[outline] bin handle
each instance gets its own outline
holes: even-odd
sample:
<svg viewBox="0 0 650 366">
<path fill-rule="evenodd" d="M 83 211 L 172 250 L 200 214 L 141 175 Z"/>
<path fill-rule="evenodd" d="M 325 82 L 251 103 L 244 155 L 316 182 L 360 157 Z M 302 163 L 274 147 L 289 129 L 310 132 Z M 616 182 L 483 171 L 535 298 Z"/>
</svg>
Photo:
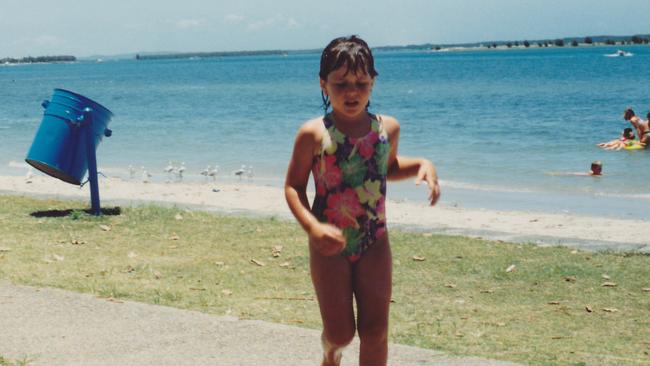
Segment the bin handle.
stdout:
<svg viewBox="0 0 650 366">
<path fill-rule="evenodd" d="M 80 127 L 81 124 L 83 120 L 83 115 L 75 119 L 69 117 L 65 118 L 59 115 L 56 116 L 64 120 L 67 125 L 72 128 L 75 127 Z M 49 100 L 44 100 L 41 104 L 42 107 L 47 110 L 47 109 L 51 103 Z M 69 110 L 64 111 L 68 116 L 71 114 Z M 85 108 L 88 109 L 90 112 L 90 108 Z"/>
</svg>

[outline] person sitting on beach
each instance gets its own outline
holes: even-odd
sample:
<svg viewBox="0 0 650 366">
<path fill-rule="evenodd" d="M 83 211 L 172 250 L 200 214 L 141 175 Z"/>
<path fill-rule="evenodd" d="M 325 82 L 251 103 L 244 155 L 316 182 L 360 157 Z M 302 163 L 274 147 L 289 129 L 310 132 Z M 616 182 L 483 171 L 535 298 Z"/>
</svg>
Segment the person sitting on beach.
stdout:
<svg viewBox="0 0 650 366">
<path fill-rule="evenodd" d="M 612 140 L 608 142 L 599 143 L 597 146 L 607 150 L 619 150 L 623 148 L 632 144 L 636 143 L 635 137 L 633 129 L 628 127 L 623 130 L 619 139 Z"/>
<path fill-rule="evenodd" d="M 392 260 L 385 214 L 386 182 L 416 176 L 416 183 L 425 182 L 430 190 L 429 201 L 432 206 L 436 203 L 440 194 L 436 169 L 429 160 L 422 158 L 408 158 L 397 154 L 400 126 L 395 118 L 368 112 L 369 100 L 377 74 L 372 53 L 366 42 L 356 36 L 334 38 L 322 52 L 320 64 L 320 84 L 325 115 L 306 121 L 298 131 L 286 177 L 285 194 L 289 208 L 308 236 L 311 277 L 317 297 L 323 324 L 322 340 L 323 352 L 322 365 L 339 365 L 343 348 L 349 344 L 358 330 L 360 341 L 359 365 L 382 365 L 387 363 L 388 324 L 392 284 Z M 316 193 L 311 208 L 306 194 L 311 172 L 314 178 Z M 356 319 L 354 302 L 356 298 Z"/>
<path fill-rule="evenodd" d="M 640 145 L 647 147 L 650 142 L 650 138 L 649 137 L 650 133 L 650 129 L 649 122 L 641 120 L 634 112 L 631 108 L 627 108 L 624 113 L 623 118 L 631 124 L 635 129 L 639 138 Z M 650 113 L 648 113 L 648 118 L 650 118 Z"/>
<path fill-rule="evenodd" d="M 548 175 L 559 176 L 602 176 L 602 162 L 600 161 L 593 161 L 591 164 L 590 171 L 588 172 L 554 172 L 548 173 Z"/>
</svg>

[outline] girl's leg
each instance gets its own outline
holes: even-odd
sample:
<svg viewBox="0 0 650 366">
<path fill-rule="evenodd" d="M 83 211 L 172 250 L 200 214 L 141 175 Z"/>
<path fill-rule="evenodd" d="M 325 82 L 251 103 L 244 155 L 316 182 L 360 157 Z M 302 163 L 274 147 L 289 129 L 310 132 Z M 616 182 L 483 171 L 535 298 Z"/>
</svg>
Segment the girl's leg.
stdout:
<svg viewBox="0 0 650 366">
<path fill-rule="evenodd" d="M 390 247 L 388 240 L 388 235 L 384 235 L 364 253 L 356 266 L 354 276 L 354 291 L 357 303 L 357 326 L 361 343 L 359 354 L 359 365 L 386 365 L 388 354 L 388 315 L 392 285 L 392 263 Z"/>
<path fill-rule="evenodd" d="M 387 347 L 389 309 L 392 286 L 392 261 L 388 235 L 384 235 L 364 253 L 356 266 L 354 274 L 354 288 L 358 314 L 358 328 L 360 340 L 360 358 L 359 362 L 360 366 L 371 365 L 387 365 L 388 345 Z"/>
<path fill-rule="evenodd" d="M 323 366 L 339 366 L 343 348 L 351 342 L 355 333 L 355 324 L 353 306 L 352 277 L 351 266 L 347 259 L 339 255 L 329 256 L 323 256 L 316 251 L 312 249 L 310 244 L 310 261 L 311 275 L 318 300 L 324 329 L 322 335 L 324 353 Z"/>
</svg>

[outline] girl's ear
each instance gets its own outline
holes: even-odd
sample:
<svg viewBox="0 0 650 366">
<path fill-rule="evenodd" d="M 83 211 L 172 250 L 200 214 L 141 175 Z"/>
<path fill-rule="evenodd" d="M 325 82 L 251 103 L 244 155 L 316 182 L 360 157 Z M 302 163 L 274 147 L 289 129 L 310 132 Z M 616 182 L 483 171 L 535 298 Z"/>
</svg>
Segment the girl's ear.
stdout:
<svg viewBox="0 0 650 366">
<path fill-rule="evenodd" d="M 327 95 L 326 86 L 326 81 L 321 78 L 319 78 L 320 84 L 320 86 L 322 90 L 325 94 L 326 95 Z"/>
</svg>

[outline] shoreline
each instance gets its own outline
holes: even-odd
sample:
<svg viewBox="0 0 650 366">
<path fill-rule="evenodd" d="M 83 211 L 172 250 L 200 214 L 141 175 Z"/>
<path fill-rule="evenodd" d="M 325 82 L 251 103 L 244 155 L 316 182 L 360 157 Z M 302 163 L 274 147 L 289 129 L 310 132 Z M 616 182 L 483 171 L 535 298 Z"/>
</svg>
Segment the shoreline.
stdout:
<svg viewBox="0 0 650 366">
<path fill-rule="evenodd" d="M 650 253 L 650 220 L 616 218 L 580 215 L 568 213 L 544 213 L 524 211 L 506 211 L 487 209 L 460 208 L 442 204 L 432 207 L 427 206 L 424 193 L 422 202 L 387 200 L 387 219 L 390 227 L 429 234 L 457 235 L 521 243 L 531 243 L 543 246 L 561 245 L 588 250 L 617 250 Z M 147 183 L 100 177 L 99 188 L 102 205 L 114 203 L 128 206 L 149 203 L 180 206 L 184 208 L 247 216 L 277 216 L 283 219 L 294 220 L 285 202 L 283 189 L 278 187 L 240 183 Z M 47 176 L 35 175 L 28 184 L 24 177 L 0 176 L 0 194 L 33 196 L 69 200 L 90 201 L 89 184 L 81 188 Z M 313 194 L 308 193 L 311 202 Z"/>
</svg>

